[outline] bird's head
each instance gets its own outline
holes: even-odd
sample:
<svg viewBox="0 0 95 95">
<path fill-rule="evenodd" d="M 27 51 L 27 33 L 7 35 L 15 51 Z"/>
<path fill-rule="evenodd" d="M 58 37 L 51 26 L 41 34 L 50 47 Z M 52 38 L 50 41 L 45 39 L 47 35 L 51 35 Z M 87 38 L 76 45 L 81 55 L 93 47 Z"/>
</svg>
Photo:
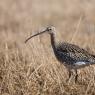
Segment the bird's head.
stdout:
<svg viewBox="0 0 95 95">
<path fill-rule="evenodd" d="M 49 26 L 47 27 L 40 32 L 31 36 L 30 37 L 26 39 L 25 44 L 30 38 L 31 40 L 31 38 L 44 33 L 49 33 L 51 36 L 51 34 L 55 34 L 55 27 L 53 26 Z"/>
<path fill-rule="evenodd" d="M 47 29 L 43 30 L 50 34 L 55 34 L 55 27 L 53 26 L 48 26 L 50 27 L 46 27 L 46 28 Z"/>
</svg>

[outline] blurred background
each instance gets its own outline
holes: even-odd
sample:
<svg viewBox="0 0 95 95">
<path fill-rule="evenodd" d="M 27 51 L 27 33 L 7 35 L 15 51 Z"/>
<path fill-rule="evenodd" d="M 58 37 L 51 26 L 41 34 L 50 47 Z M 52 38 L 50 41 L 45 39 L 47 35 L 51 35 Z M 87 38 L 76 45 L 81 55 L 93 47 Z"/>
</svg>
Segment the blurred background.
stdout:
<svg viewBox="0 0 95 95">
<path fill-rule="evenodd" d="M 4 31 L 8 32 L 10 31 L 14 33 L 18 33 L 18 37 L 20 37 L 24 35 L 26 37 L 31 34 L 32 31 L 36 31 L 43 27 L 45 27 L 49 25 L 51 25 L 55 26 L 58 32 L 58 35 L 64 37 L 64 40 L 70 41 L 72 39 L 72 35 L 77 31 L 78 31 L 80 35 L 80 33 L 84 33 L 88 34 L 94 32 L 95 28 L 95 14 L 94 9 L 95 11 L 95 5 L 94 7 L 95 1 L 93 0 L 88 1 L 86 0 L 71 0 L 73 1 L 67 0 L 26 0 L 11 0 L 5 1 L 7 0 L 1 0 L 0 3 L 0 30 L 4 32 Z M 82 38 L 82 37 L 79 37 L 78 33 L 76 38 L 78 39 L 78 40 Z M 67 35 L 68 32 L 71 35 L 65 36 L 63 35 Z M 80 25 L 78 25 L 79 23 L 80 21 Z M 83 34 L 81 35 L 84 35 L 83 38 L 85 35 Z M 80 20 L 81 18 L 81 22 Z"/>
</svg>

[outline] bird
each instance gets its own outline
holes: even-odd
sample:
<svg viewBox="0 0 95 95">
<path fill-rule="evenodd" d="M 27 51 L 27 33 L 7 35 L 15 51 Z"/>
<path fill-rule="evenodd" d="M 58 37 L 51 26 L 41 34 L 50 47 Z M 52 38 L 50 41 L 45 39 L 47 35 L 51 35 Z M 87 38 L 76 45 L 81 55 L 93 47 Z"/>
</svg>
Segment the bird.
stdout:
<svg viewBox="0 0 95 95">
<path fill-rule="evenodd" d="M 68 78 L 69 76 L 68 81 L 74 74 L 74 79 L 75 83 L 77 82 L 78 78 L 78 69 L 85 68 L 83 67 L 89 66 L 95 64 L 95 55 L 92 54 L 86 50 L 82 48 L 81 48 L 77 45 L 70 43 L 62 41 L 64 42 L 57 42 L 56 39 L 56 30 L 54 26 L 46 26 L 44 30 L 35 34 L 31 36 L 25 40 L 25 43 L 29 42 L 27 41 L 34 37 L 38 35 L 40 35 L 44 33 L 46 33 L 50 35 L 51 43 L 52 48 L 55 56 L 58 61 L 63 64 L 65 64 L 63 65 L 67 68 L 68 72 Z"/>
</svg>

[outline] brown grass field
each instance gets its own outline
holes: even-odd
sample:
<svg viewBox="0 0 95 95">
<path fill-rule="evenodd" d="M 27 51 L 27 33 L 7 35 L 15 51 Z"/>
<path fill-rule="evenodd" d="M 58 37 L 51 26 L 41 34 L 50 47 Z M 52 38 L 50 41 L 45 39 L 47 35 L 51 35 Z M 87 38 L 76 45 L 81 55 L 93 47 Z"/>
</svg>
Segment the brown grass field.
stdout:
<svg viewBox="0 0 95 95">
<path fill-rule="evenodd" d="M 36 33 L 44 27 L 48 26 L 49 25 L 54 25 L 56 28 L 57 32 L 56 32 L 58 40 L 60 41 L 64 41 L 72 43 L 78 45 L 83 48 L 84 48 L 95 55 L 95 0 L 0 0 L 0 95 L 95 95 L 95 65 L 87 67 L 84 68 L 79 70 L 78 74 L 79 72 L 78 82 L 75 84 L 72 79 L 69 84 L 65 81 L 68 77 L 68 73 L 66 68 L 65 68 L 63 64 L 59 63 L 56 59 L 53 53 L 53 51 L 51 47 L 49 35 L 45 34 L 39 36 L 32 39 L 26 44 L 24 43 L 25 39 L 31 35 Z"/>
</svg>

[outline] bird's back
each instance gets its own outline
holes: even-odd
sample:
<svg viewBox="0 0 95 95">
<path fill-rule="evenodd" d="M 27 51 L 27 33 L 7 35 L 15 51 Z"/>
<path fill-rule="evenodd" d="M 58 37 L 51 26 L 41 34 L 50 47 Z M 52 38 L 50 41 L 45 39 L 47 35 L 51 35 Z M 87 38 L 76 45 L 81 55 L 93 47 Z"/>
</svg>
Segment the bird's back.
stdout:
<svg viewBox="0 0 95 95">
<path fill-rule="evenodd" d="M 56 57 L 57 57 L 59 61 L 64 62 L 66 62 L 68 64 L 73 64 L 73 65 L 78 62 L 80 62 L 81 65 L 83 61 L 84 63 L 85 61 L 86 66 L 87 65 L 90 63 L 95 63 L 95 55 L 90 54 L 90 53 L 76 45 L 71 44 L 67 43 L 59 43 L 56 47 Z"/>
</svg>

